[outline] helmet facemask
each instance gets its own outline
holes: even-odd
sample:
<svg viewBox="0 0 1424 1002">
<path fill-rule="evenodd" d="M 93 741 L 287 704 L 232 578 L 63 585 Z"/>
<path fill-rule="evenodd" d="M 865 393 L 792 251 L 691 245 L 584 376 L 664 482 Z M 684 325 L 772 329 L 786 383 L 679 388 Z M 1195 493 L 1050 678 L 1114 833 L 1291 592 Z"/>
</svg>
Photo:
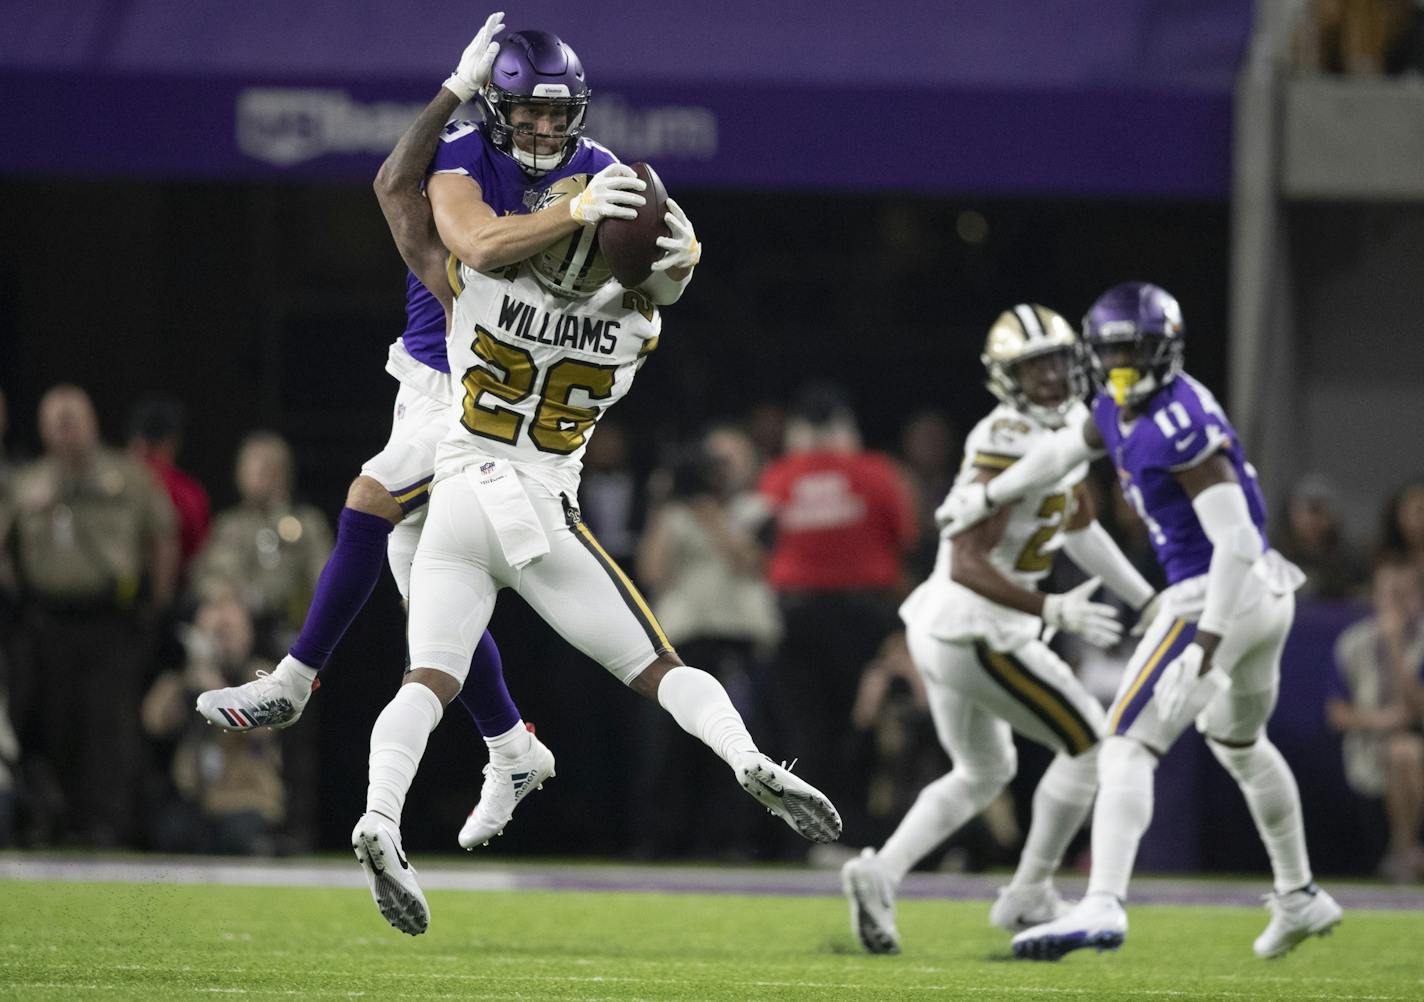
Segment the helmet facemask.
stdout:
<svg viewBox="0 0 1424 1002">
<path fill-rule="evenodd" d="M 584 128 L 589 97 L 588 91 L 571 96 L 567 87 L 560 84 L 541 84 L 534 89 L 543 92 L 532 96 L 511 94 L 491 82 L 478 96 L 492 143 L 499 149 L 514 158 L 530 177 L 541 177 L 565 164 L 569 159 Z M 565 116 L 564 128 L 542 133 L 535 121 L 551 110 L 562 110 Z M 545 146 L 552 147 L 548 153 L 540 150 Z"/>
<path fill-rule="evenodd" d="M 1106 323 L 1100 334 L 1089 342 L 1090 365 L 1094 383 L 1112 397 L 1119 407 L 1139 405 L 1174 378 L 1182 369 L 1182 340 L 1158 334 L 1133 330 L 1115 334 Z"/>
<path fill-rule="evenodd" d="M 987 364 L 987 387 L 1001 401 L 1046 426 L 1054 429 L 1062 427 L 1070 410 L 1087 394 L 1088 382 L 1079 349 L 1075 346 L 1057 346 L 1007 362 L 992 361 Z"/>
<path fill-rule="evenodd" d="M 987 376 L 986 387 L 1003 403 L 1049 427 L 1061 427 L 1071 409 L 1086 395 L 1088 384 L 1079 343 L 1070 325 L 1057 313 L 1037 304 L 1021 303 L 1002 313 L 990 328 L 981 357 Z"/>
</svg>

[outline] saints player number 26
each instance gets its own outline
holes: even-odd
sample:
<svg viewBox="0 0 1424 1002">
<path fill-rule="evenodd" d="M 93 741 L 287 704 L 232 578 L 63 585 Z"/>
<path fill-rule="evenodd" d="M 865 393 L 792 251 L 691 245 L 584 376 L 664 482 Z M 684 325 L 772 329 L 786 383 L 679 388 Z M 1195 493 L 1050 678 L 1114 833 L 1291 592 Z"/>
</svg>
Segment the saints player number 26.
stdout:
<svg viewBox="0 0 1424 1002">
<path fill-rule="evenodd" d="M 1015 564 L 1015 569 L 1025 572 L 1034 573 L 1046 570 L 1052 565 L 1052 554 L 1043 550 L 1063 528 L 1063 518 L 1067 505 L 1067 495 L 1063 493 L 1053 493 L 1044 498 L 1036 514 L 1038 518 L 1047 520 L 1047 524 L 1042 525 L 1028 539 Z"/>
<path fill-rule="evenodd" d="M 513 445 L 517 442 L 525 421 L 523 412 L 500 404 L 520 405 L 534 392 L 541 376 L 529 350 L 497 340 L 485 328 L 476 326 L 473 351 L 487 366 L 471 366 L 461 380 L 465 390 L 461 423 L 472 434 Z M 564 357 L 543 372 L 543 384 L 529 432 L 529 438 L 540 451 L 568 455 L 583 446 L 587 434 L 599 417 L 599 408 L 572 404 L 571 400 L 576 390 L 584 390 L 591 401 L 611 396 L 616 368 Z"/>
</svg>

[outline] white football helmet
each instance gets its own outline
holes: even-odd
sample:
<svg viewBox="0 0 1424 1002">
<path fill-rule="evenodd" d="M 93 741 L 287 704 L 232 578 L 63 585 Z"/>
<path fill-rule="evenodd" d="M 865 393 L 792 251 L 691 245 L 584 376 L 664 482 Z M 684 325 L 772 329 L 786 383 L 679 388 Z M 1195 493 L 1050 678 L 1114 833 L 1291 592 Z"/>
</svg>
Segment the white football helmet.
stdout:
<svg viewBox="0 0 1424 1002">
<path fill-rule="evenodd" d="M 529 262 L 536 279 L 554 294 L 569 298 L 584 298 L 591 295 L 611 279 L 612 273 L 599 248 L 597 237 L 597 227 L 585 225 L 530 257 Z M 575 174 L 559 179 L 543 192 L 534 211 L 577 197 L 587 186 L 590 176 L 586 174 Z"/>
<path fill-rule="evenodd" d="M 1078 340 L 1071 326 L 1060 314 L 1037 304 L 1019 304 L 1001 313 L 989 330 L 981 358 L 987 374 L 986 387 L 1002 402 L 1053 428 L 1061 427 L 1070 409 L 1084 397 L 1088 389 L 1088 381 Z M 1063 400 L 1055 403 L 1040 403 L 1031 399 L 1023 383 L 1023 362 L 1061 353 L 1065 364 Z"/>
</svg>

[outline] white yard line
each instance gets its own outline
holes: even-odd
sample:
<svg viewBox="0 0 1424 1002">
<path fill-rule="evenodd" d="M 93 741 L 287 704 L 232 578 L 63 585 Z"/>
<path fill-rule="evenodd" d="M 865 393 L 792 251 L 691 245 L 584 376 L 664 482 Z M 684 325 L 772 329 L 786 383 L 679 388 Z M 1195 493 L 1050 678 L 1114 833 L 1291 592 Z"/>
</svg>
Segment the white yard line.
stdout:
<svg viewBox="0 0 1424 1002">
<path fill-rule="evenodd" d="M 834 870 L 679 866 L 587 865 L 520 863 L 454 863 L 447 856 L 420 866 L 421 885 L 428 891 L 529 891 L 545 890 L 678 893 L 718 893 L 840 897 L 839 876 Z M 0 852 L 0 880 L 39 880 L 187 885 L 365 888 L 364 876 L 354 862 L 302 860 L 254 860 L 195 857 L 88 858 Z M 1134 904 L 1169 903 L 1259 907 L 1262 882 L 1146 877 L 1133 882 Z M 987 875 L 910 874 L 900 892 L 903 899 L 992 900 L 1005 878 Z M 1424 889 L 1332 882 L 1329 889 L 1347 908 L 1424 910 Z M 1080 892 L 1082 879 L 1070 876 L 1059 881 L 1067 894 Z"/>
</svg>

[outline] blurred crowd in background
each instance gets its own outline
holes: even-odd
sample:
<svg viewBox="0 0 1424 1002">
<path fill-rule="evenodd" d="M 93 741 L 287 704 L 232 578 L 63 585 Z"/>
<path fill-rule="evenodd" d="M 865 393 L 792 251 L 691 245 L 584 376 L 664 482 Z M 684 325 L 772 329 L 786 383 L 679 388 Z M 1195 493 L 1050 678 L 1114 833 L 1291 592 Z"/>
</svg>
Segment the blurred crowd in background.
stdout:
<svg viewBox="0 0 1424 1002">
<path fill-rule="evenodd" d="M 1303 69 L 1360 76 L 1424 74 L 1424 4 L 1417 0 L 1310 0 L 1308 15 L 1300 18 L 1293 42 L 1297 62 Z"/>
<path fill-rule="evenodd" d="M 285 654 L 331 546 L 330 514 L 304 504 L 292 450 L 276 431 L 250 432 L 232 459 L 233 482 L 204 484 L 183 472 L 184 409 L 172 399 L 135 401 L 127 428 L 102 428 L 84 388 L 61 384 L 40 398 L 38 456 L 0 455 L 0 844 L 266 854 L 322 848 L 318 818 L 331 749 L 317 735 L 339 721 L 311 714 L 292 730 L 229 734 L 208 728 L 191 707 L 198 691 L 249 679 Z M 893 455 L 864 448 L 851 395 L 832 384 L 814 384 L 665 448 L 652 469 L 636 466 L 623 426 L 606 419 L 587 450 L 580 503 L 585 519 L 611 554 L 634 576 L 685 659 L 717 675 L 766 747 L 794 755 L 844 812 L 848 847 L 882 839 L 924 784 L 947 768 L 897 623 L 897 602 L 931 570 L 938 541 L 931 514 L 956 477 L 962 430 L 942 411 L 908 416 Z M 1314 473 L 1280 496 L 1271 541 L 1309 574 L 1300 616 L 1325 608 L 1343 625 L 1313 712 L 1343 740 L 1335 758 L 1378 841 L 1354 863 L 1400 882 L 1424 876 L 1424 477 L 1403 483 L 1386 499 L 1373 537 L 1350 538 L 1331 479 Z M 667 717 L 612 685 L 588 685 L 587 719 L 621 732 L 621 758 L 595 726 L 550 731 L 568 798 L 542 793 L 519 818 L 582 810 L 590 795 L 621 818 L 606 846 L 638 858 L 800 859 L 806 850 L 760 822 L 710 754 L 699 756 Z M 1033 779 L 1033 751 L 1013 792 L 953 841 L 931 865 L 983 868 L 1014 857 Z M 1150 581 L 1162 582 L 1145 531 L 1105 470 L 1090 479 L 1103 521 Z M 1128 650 L 1102 653 L 1063 642 L 1062 651 L 1106 703 Z M 519 630 L 500 634 L 512 686 L 547 667 Z M 344 737 L 348 771 L 364 765 L 364 728 Z M 624 764 L 584 782 L 578 762 L 600 760 Z M 1063 561 L 1047 589 L 1061 590 L 1081 580 Z M 600 849 L 595 825 L 588 842 L 562 851 Z M 212 513 L 209 497 L 237 499 Z"/>
</svg>

